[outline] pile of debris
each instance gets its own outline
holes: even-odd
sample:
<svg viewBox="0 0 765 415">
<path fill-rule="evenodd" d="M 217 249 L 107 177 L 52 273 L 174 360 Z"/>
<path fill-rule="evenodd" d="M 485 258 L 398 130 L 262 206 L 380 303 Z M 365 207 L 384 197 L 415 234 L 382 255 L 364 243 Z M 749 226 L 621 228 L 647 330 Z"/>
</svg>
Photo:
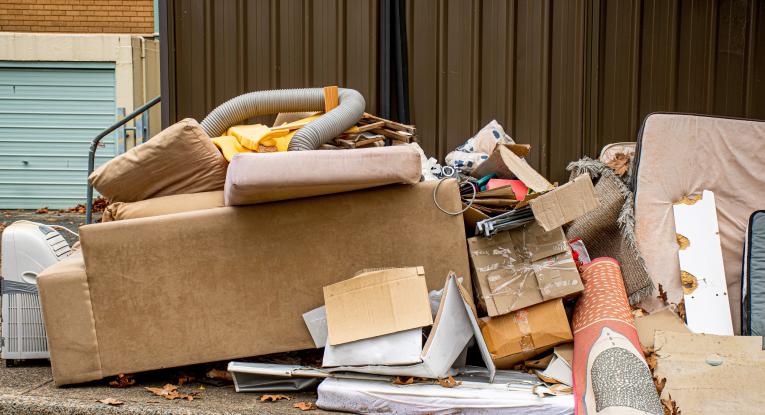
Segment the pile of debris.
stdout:
<svg viewBox="0 0 765 415">
<path fill-rule="evenodd" d="M 81 227 L 81 249 L 39 274 L 38 282 L 56 384 L 74 384 L 125 373 L 225 360 L 238 392 L 257 392 L 272 400 L 281 392 L 318 390 L 318 408 L 361 413 L 430 413 L 456 410 L 465 413 L 599 413 L 606 410 L 649 414 L 710 413 L 732 408 L 742 414 L 760 406 L 755 393 L 735 402 L 705 395 L 713 387 L 741 397 L 740 377 L 760 378 L 762 337 L 733 337 L 761 333 L 765 220 L 753 216 L 747 241 L 742 307 L 730 307 L 728 289 L 742 260 L 744 230 L 735 227 L 756 203 L 750 196 L 728 197 L 735 189 L 719 177 L 690 183 L 700 165 L 695 154 L 725 154 L 738 148 L 730 140 L 763 138 L 763 123 L 661 114 L 649 116 L 636 143 L 621 143 L 605 148 L 598 161 L 587 158 L 570 164 L 571 179 L 558 187 L 526 162 L 532 147 L 517 143 L 493 120 L 446 157 L 443 166 L 417 146 L 415 128 L 361 112 L 334 130 L 340 134 L 310 140 L 318 151 L 289 151 L 299 135 L 335 113 L 331 90 L 325 90 L 327 105 L 323 113 L 280 114 L 273 125 L 232 125 L 211 139 L 207 121 L 182 120 L 142 145 L 100 167 L 89 180 L 109 201 L 103 223 Z M 320 361 L 305 363 L 254 362 L 243 357 L 306 349 L 319 353 Z M 757 165 L 751 150 L 735 152 L 743 166 Z M 178 315 L 176 309 L 191 307 L 199 311 L 192 322 Z M 689 145 L 701 130 L 722 138 Z M 740 171 L 732 179 L 743 178 L 765 190 L 765 184 Z M 191 400 L 170 387 L 152 392 Z M 660 147 L 668 130 L 674 138 L 671 151 Z M 696 162 L 677 168 L 679 155 Z M 732 325 L 743 310 L 744 328 Z M 174 349 L 170 357 L 154 351 Z"/>
</svg>

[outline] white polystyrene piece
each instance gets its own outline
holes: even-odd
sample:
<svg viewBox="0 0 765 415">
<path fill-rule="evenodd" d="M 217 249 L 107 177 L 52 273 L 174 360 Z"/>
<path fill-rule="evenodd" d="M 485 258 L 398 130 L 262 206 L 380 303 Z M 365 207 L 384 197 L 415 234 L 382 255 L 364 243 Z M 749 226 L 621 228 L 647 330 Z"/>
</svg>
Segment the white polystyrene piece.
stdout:
<svg viewBox="0 0 765 415">
<path fill-rule="evenodd" d="M 722 255 L 715 201 L 713 192 L 706 190 L 702 194 L 701 199 L 692 204 L 678 203 L 673 206 L 676 233 L 686 238 L 689 242 L 688 248 L 678 250 L 681 273 L 685 271 L 694 277 L 697 284 L 696 288 L 684 289 L 684 297 L 687 325 L 695 333 L 703 333 L 721 335 L 734 335 Z"/>
</svg>

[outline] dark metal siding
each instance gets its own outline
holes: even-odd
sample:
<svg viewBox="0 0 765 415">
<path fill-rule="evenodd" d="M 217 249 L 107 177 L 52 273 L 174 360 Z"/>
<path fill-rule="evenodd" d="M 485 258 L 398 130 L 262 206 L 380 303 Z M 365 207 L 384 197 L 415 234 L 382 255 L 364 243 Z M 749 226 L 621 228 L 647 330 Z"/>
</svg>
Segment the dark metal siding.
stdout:
<svg viewBox="0 0 765 415">
<path fill-rule="evenodd" d="M 679 111 L 765 119 L 765 2 L 752 0 L 408 0 L 407 20 L 411 114 L 426 152 L 442 156 L 494 117 L 520 142 L 533 144 L 531 163 L 554 180 L 565 180 L 564 164 L 585 154 L 593 156 L 608 142 L 634 140 L 642 118 L 651 111 Z M 163 37 L 167 54 L 165 122 L 189 116 L 202 119 L 219 102 L 243 92 L 261 89 L 339 84 L 360 90 L 367 99 L 369 110 L 374 113 L 377 89 L 377 1 L 373 0 L 167 0 Z"/>
</svg>

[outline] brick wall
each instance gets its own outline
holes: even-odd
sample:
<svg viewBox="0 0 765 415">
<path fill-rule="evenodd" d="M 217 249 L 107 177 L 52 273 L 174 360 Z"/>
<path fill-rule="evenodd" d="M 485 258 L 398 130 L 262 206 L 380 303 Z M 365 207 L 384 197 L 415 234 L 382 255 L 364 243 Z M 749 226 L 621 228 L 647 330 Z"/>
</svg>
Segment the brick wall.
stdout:
<svg viewBox="0 0 765 415">
<path fill-rule="evenodd" d="M 147 34 L 154 33 L 153 0 L 0 0 L 0 31 L 17 32 L 49 32 L 72 33 L 134 33 Z"/>
</svg>

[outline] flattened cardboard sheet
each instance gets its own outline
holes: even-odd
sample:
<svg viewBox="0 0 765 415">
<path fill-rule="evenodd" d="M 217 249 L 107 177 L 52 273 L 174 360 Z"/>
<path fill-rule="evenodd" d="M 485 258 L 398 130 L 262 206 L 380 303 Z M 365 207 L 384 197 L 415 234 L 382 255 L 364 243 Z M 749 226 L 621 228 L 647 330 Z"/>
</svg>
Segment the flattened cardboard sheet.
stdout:
<svg viewBox="0 0 765 415">
<path fill-rule="evenodd" d="M 665 399 L 671 396 L 683 414 L 717 415 L 722 414 L 761 414 L 765 405 L 765 396 L 762 392 L 762 386 L 765 382 L 765 352 L 761 350 L 763 337 L 755 336 L 724 336 L 656 331 L 655 336 L 655 348 L 657 360 L 654 376 L 667 379 L 661 397 Z"/>
<path fill-rule="evenodd" d="M 682 320 L 672 311 L 668 307 L 648 315 L 636 317 L 634 321 L 641 346 L 644 348 L 654 348 L 654 336 L 656 331 L 690 333 L 691 332 Z"/>
<path fill-rule="evenodd" d="M 324 287 L 324 295 L 327 317 L 329 344 L 336 345 L 426 326 L 433 324 L 429 302 L 424 269 L 419 267 L 395 268 L 367 272 L 350 279 Z"/>
</svg>

